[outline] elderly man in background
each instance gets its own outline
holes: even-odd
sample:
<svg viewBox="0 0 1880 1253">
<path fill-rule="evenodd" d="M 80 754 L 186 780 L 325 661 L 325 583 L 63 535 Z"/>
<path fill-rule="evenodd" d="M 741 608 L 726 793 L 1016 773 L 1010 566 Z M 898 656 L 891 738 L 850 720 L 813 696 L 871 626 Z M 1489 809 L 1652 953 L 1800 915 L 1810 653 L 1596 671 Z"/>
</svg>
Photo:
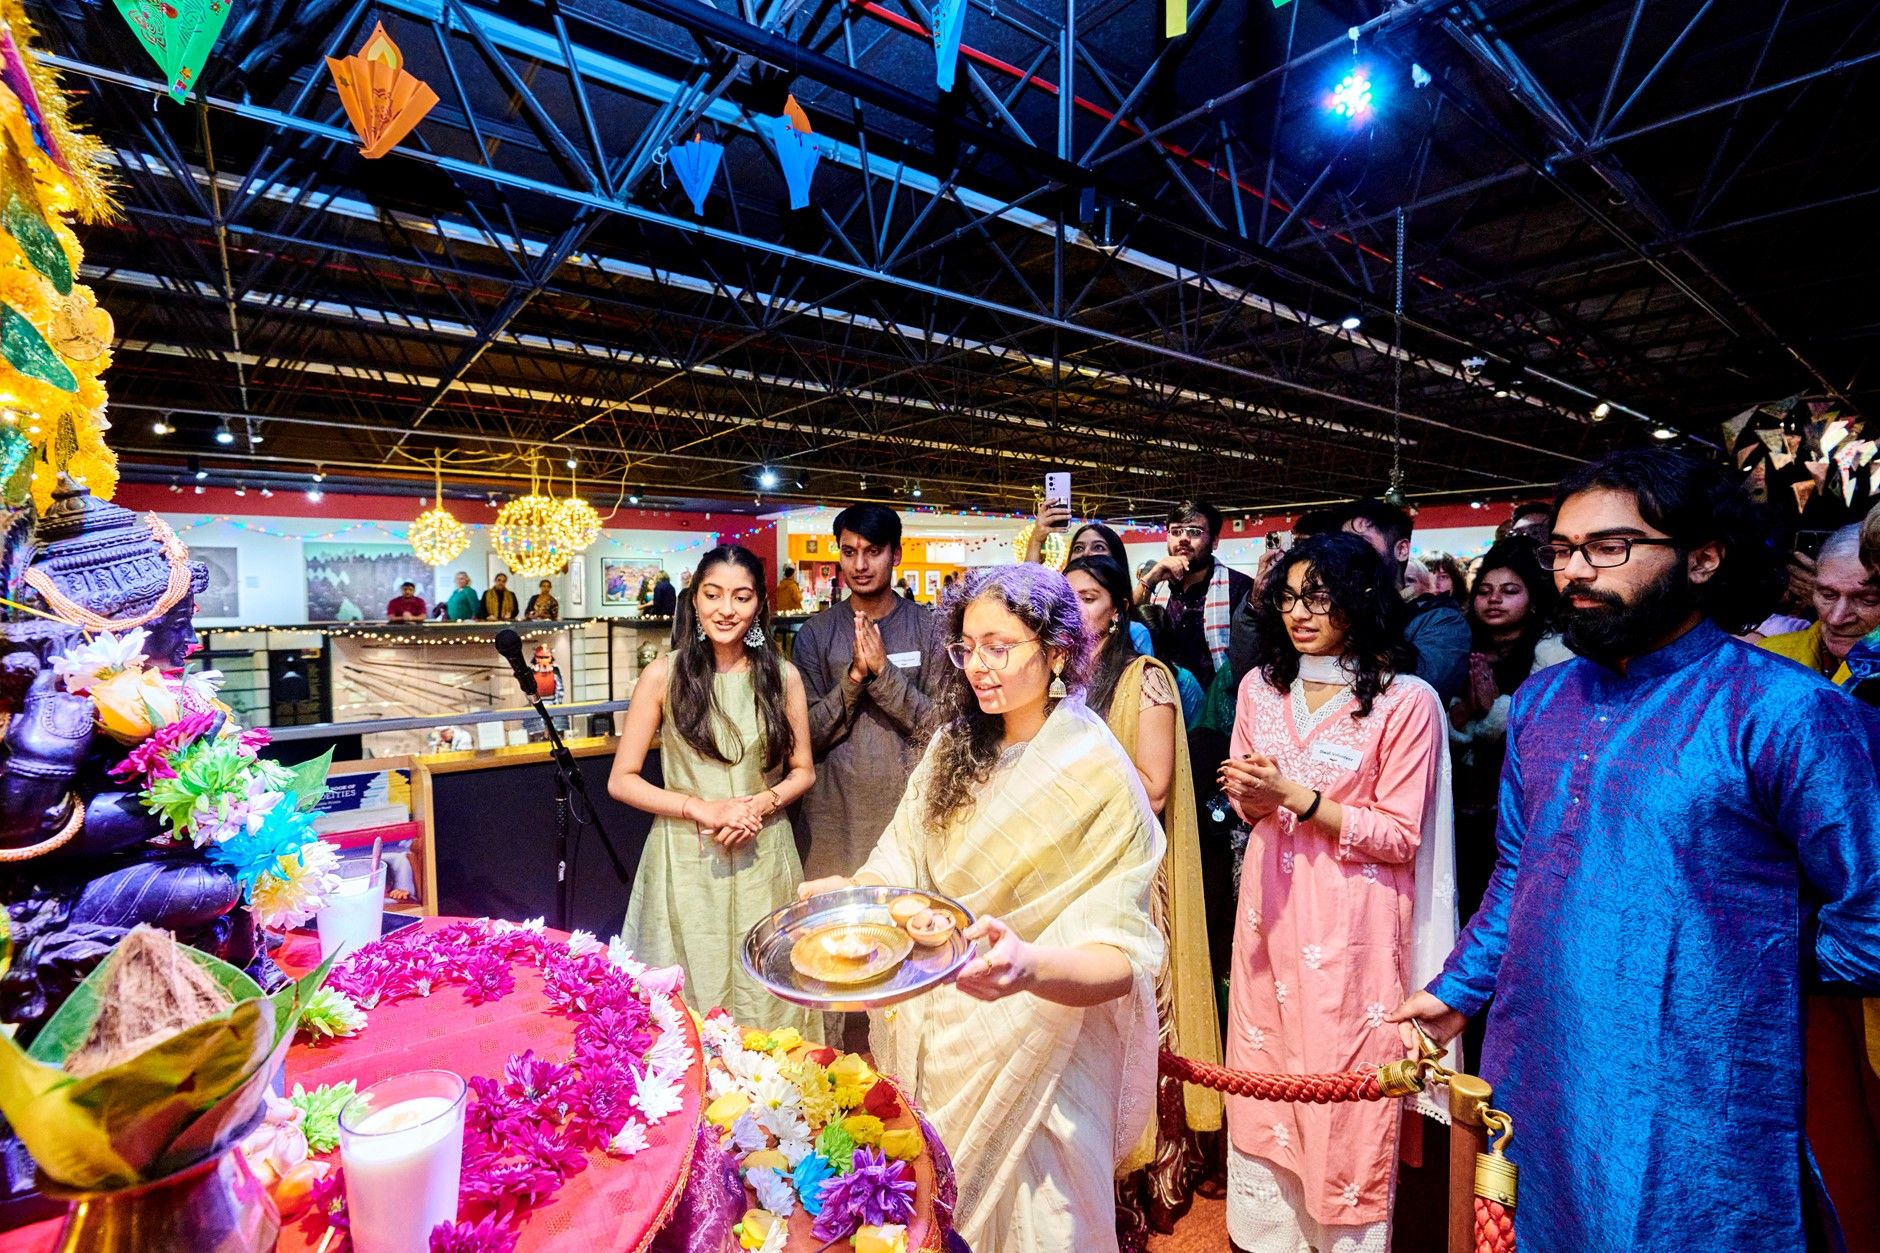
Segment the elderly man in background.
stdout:
<svg viewBox="0 0 1880 1253">
<path fill-rule="evenodd" d="M 1861 562 L 1862 525 L 1853 523 L 1829 534 L 1816 559 L 1813 601 L 1819 620 L 1805 629 L 1761 640 L 1762 648 L 1800 663 L 1839 684 L 1849 678 L 1846 660 L 1850 651 L 1865 636 L 1880 627 L 1880 576 Z"/>
</svg>

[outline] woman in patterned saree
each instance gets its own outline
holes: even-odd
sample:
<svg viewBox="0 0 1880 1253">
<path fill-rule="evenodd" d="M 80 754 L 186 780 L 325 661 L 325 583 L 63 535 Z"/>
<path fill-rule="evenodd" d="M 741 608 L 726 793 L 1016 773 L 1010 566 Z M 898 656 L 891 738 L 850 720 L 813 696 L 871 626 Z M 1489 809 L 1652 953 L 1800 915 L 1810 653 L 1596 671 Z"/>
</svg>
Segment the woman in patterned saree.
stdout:
<svg viewBox="0 0 1880 1253">
<path fill-rule="evenodd" d="M 1171 669 L 1153 657 L 1138 654 L 1125 627 L 1131 618 L 1132 579 L 1121 564 L 1107 556 L 1073 557 L 1064 570 L 1096 648 L 1085 702 L 1103 718 L 1134 763 L 1165 834 L 1168 851 L 1155 883 L 1151 910 L 1169 953 L 1156 981 L 1160 1047 L 1215 1065 L 1222 1060 L 1218 1019 L 1211 980 L 1195 802 L 1183 717 Z M 1123 1165 L 1117 1191 L 1119 1246 L 1127 1253 L 1144 1253 L 1151 1231 L 1167 1235 L 1191 1204 L 1195 1186 L 1219 1160 L 1219 1137 L 1202 1138 L 1222 1127 L 1223 1108 L 1220 1094 L 1164 1076 L 1158 1078 L 1155 1121 Z"/>
<path fill-rule="evenodd" d="M 1137 772 L 1111 732 L 1080 698 L 1091 647 L 1065 577 L 1035 564 L 975 571 L 947 598 L 938 623 L 955 669 L 935 697 L 936 731 L 889 826 L 855 881 L 930 889 L 959 899 L 979 917 L 968 937 L 990 943 L 949 985 L 869 1018 L 877 1066 L 907 1078 L 954 1159 L 958 1184 L 957 1229 L 970 1246 L 986 1253 L 1096 1253 L 1116 1250 L 1113 1174 L 1148 1126 L 1156 1067 L 1155 980 L 1164 952 L 1149 906 L 1164 843 Z M 830 890 L 850 880 L 826 879 L 804 884 L 804 894 Z"/>
<path fill-rule="evenodd" d="M 1230 754 L 1220 773 L 1228 798 L 1253 829 L 1245 856 L 1235 929 L 1227 1048 L 1230 1067 L 1260 1072 L 1323 1073 L 1365 1068 L 1403 1057 L 1403 1042 L 1383 1016 L 1400 994 L 1434 975 L 1455 935 L 1453 847 L 1443 714 L 1433 689 L 1409 673 L 1413 661 L 1398 629 L 1403 605 L 1380 558 L 1362 539 L 1336 533 L 1307 540 L 1289 551 L 1261 587 L 1259 653 L 1240 690 Z M 1325 1253 L 1385 1253 L 1403 1111 L 1395 1102 L 1317 1106 L 1229 1098 L 1228 1227 L 1234 1246 L 1249 1253 L 1315 1248 Z"/>
</svg>

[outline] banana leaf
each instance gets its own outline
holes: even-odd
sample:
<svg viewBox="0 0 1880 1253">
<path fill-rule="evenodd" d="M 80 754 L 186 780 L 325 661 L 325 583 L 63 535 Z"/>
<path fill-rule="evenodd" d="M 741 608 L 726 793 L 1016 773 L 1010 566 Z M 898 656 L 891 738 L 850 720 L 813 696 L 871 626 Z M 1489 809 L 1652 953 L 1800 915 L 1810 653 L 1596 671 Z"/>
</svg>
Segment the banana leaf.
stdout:
<svg viewBox="0 0 1880 1253">
<path fill-rule="evenodd" d="M 46 1177 L 69 1189 L 93 1191 L 120 1188 L 164 1177 L 224 1150 L 250 1128 L 293 1037 L 303 1007 L 325 978 L 331 962 L 268 997 L 243 971 L 186 946 L 184 950 L 238 1003 L 117 1065 L 81 1079 L 66 1073 L 59 1065 L 82 1043 L 98 1013 L 105 963 L 83 982 L 24 1052 L 9 1038 L 0 1038 L 0 1107 Z"/>
<path fill-rule="evenodd" d="M 296 806 L 299 810 L 308 811 L 315 809 L 327 791 L 327 777 L 334 751 L 329 748 L 323 755 L 292 768 L 293 781 L 288 788 L 289 794 L 295 797 Z"/>
</svg>

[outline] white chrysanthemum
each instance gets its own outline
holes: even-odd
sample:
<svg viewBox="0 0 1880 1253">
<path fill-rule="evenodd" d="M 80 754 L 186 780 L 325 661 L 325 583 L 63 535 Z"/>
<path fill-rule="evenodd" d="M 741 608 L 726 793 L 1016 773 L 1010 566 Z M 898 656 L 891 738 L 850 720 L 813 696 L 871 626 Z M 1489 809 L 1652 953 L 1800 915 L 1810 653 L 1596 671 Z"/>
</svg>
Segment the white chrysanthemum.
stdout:
<svg viewBox="0 0 1880 1253">
<path fill-rule="evenodd" d="M 779 1108 L 760 1107 L 755 1114 L 757 1122 L 772 1136 L 779 1141 L 809 1138 L 809 1127 L 799 1105 L 787 1105 Z"/>
<path fill-rule="evenodd" d="M 805 1135 L 781 1140 L 777 1147 L 793 1169 L 814 1150 L 809 1137 Z"/>
<path fill-rule="evenodd" d="M 573 956 L 580 956 L 591 951 L 598 951 L 604 947 L 594 934 L 585 930 L 577 929 L 570 936 L 568 943 L 568 951 Z"/>
<path fill-rule="evenodd" d="M 783 1253 L 787 1245 L 789 1234 L 789 1230 L 786 1224 L 779 1223 L 772 1226 L 764 1240 L 753 1253 Z"/>
<path fill-rule="evenodd" d="M 759 1207 L 787 1220 L 794 1212 L 798 1200 L 791 1181 L 772 1168 L 764 1167 L 755 1167 L 745 1173 L 745 1181 L 755 1196 Z"/>
<path fill-rule="evenodd" d="M 631 1103 L 639 1109 L 651 1126 L 683 1107 L 683 1091 L 680 1084 L 663 1076 L 650 1073 L 642 1077 Z"/>
<path fill-rule="evenodd" d="M 277 858 L 276 873 L 260 876 L 250 894 L 250 904 L 257 921 L 265 928 L 280 930 L 296 926 L 310 918 L 324 905 L 326 897 L 339 886 L 338 855 L 331 845 L 316 839 L 303 846 L 298 855 Z"/>
<path fill-rule="evenodd" d="M 801 1103 L 801 1094 L 799 1089 L 779 1073 L 760 1080 L 755 1089 L 755 1099 L 760 1106 L 769 1109 L 778 1109 L 786 1106 L 799 1107 Z"/>
<path fill-rule="evenodd" d="M 100 681 L 122 671 L 143 668 L 147 630 L 135 628 L 120 637 L 106 631 L 64 652 L 52 661 L 53 670 L 68 692 L 84 694 Z"/>
<path fill-rule="evenodd" d="M 225 677 L 219 670 L 208 669 L 186 674 L 183 678 L 183 688 L 188 695 L 205 704 L 216 701 L 220 690 L 224 685 Z"/>
<path fill-rule="evenodd" d="M 647 1130 L 645 1125 L 637 1120 L 629 1118 L 618 1133 L 611 1139 L 607 1147 L 609 1153 L 624 1157 L 631 1157 L 648 1146 Z"/>
<path fill-rule="evenodd" d="M 609 940 L 606 946 L 610 962 L 636 981 L 648 968 L 636 959 L 631 949 L 622 936 L 616 935 Z"/>
<path fill-rule="evenodd" d="M 706 1093 L 709 1099 L 714 1100 L 739 1089 L 740 1086 L 736 1078 L 725 1071 L 715 1068 L 709 1068 L 706 1080 Z"/>
</svg>

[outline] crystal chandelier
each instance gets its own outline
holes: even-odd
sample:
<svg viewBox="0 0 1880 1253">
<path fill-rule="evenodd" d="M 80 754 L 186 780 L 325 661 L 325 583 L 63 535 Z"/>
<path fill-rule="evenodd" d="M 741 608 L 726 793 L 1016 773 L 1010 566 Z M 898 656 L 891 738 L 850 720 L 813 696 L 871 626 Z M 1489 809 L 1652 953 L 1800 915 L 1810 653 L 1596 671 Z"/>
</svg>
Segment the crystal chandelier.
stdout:
<svg viewBox="0 0 1880 1253">
<path fill-rule="evenodd" d="M 434 468 L 435 506 L 420 514 L 408 531 L 408 541 L 416 556 L 427 565 L 437 567 L 451 562 L 467 548 L 469 540 L 467 530 L 444 506 L 441 481 L 441 455 Z"/>
</svg>

